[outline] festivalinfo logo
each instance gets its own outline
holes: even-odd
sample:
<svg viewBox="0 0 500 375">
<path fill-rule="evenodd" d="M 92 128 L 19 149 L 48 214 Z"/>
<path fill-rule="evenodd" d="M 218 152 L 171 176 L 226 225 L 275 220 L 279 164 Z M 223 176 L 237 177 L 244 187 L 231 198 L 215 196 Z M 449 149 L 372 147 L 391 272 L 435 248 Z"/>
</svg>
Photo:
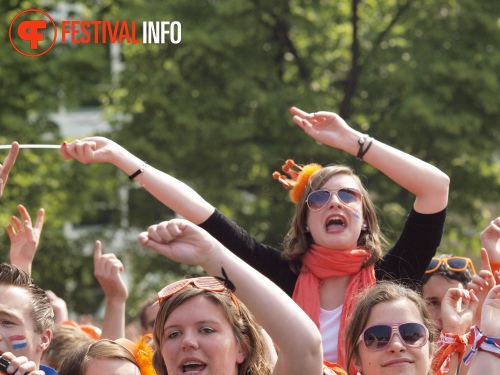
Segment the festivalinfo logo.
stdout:
<svg viewBox="0 0 500 375">
<path fill-rule="evenodd" d="M 134 21 L 112 20 L 63 20 L 57 23 L 48 13 L 38 9 L 27 9 L 17 14 L 12 20 L 9 27 L 9 35 L 10 43 L 17 52 L 27 57 L 36 57 L 46 54 L 58 42 L 65 44 L 104 44 L 108 43 L 151 44 L 164 44 L 168 43 L 177 44 L 181 42 L 182 32 L 181 23 L 177 21 L 145 21 L 138 23 Z"/>
</svg>

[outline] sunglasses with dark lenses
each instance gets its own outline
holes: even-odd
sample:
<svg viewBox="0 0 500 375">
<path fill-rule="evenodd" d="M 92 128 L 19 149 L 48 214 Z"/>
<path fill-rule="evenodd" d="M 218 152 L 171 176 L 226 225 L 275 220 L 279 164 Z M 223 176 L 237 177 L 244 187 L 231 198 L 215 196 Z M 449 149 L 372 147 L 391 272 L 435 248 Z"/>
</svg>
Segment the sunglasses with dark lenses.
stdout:
<svg viewBox="0 0 500 375">
<path fill-rule="evenodd" d="M 335 194 L 342 203 L 347 206 L 356 206 L 360 204 L 362 199 L 362 193 L 356 189 L 352 188 L 342 188 L 335 190 L 328 190 L 324 189 L 311 192 L 308 196 L 306 201 L 309 209 L 313 211 L 317 211 L 321 209 L 326 206 L 331 199 L 332 195 Z"/>
<path fill-rule="evenodd" d="M 158 294 L 158 303 L 160 304 L 167 299 L 186 288 L 187 286 L 192 285 L 197 288 L 203 290 L 210 292 L 214 292 L 218 293 L 223 292 L 227 290 L 230 295 L 233 302 L 237 310 L 239 315 L 241 316 L 239 305 L 234 293 L 223 284 L 214 277 L 196 277 L 198 278 L 183 279 L 170 284 L 163 288 Z"/>
<path fill-rule="evenodd" d="M 423 347 L 427 342 L 429 333 L 427 328 L 423 324 L 414 322 L 409 322 L 405 323 L 380 324 L 368 327 L 361 333 L 358 342 L 362 341 L 367 349 L 371 351 L 383 350 L 389 344 L 392 339 L 394 334 L 397 333 L 404 344 L 409 347 Z"/>
<path fill-rule="evenodd" d="M 443 265 L 451 271 L 456 272 L 464 272 L 469 266 L 474 276 L 476 273 L 474 266 L 471 259 L 463 257 L 450 257 L 448 258 L 433 258 L 429 264 L 425 273 L 428 274 L 432 273 L 436 271 Z"/>
</svg>

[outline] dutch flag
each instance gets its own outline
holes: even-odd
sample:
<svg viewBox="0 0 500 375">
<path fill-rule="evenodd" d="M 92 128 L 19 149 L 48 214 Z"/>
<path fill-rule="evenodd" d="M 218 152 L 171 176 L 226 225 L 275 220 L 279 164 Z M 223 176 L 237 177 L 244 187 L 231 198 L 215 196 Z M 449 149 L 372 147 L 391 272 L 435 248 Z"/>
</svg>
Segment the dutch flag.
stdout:
<svg viewBox="0 0 500 375">
<path fill-rule="evenodd" d="M 15 336 L 10 336 L 9 338 L 12 344 L 13 349 L 19 349 L 23 348 L 27 346 L 27 342 L 25 337 L 21 335 L 13 335 Z"/>
</svg>

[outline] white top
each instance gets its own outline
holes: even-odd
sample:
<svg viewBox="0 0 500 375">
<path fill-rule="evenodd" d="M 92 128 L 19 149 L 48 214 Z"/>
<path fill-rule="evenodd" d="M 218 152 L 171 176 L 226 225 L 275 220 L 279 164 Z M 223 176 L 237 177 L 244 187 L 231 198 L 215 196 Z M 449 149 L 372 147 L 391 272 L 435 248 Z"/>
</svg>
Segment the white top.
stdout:
<svg viewBox="0 0 500 375">
<path fill-rule="evenodd" d="M 325 310 L 320 308 L 319 320 L 320 326 L 320 331 L 322 340 L 324 359 L 333 363 L 338 363 L 338 342 L 342 309 L 343 305 L 333 310 Z"/>
</svg>

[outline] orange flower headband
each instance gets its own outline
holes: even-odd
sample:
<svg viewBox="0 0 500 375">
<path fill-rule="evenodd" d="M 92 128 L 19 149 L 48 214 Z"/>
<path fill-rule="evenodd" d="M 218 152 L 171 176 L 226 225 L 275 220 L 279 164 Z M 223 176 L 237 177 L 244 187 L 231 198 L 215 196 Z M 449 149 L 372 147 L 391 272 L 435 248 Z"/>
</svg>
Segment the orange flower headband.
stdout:
<svg viewBox="0 0 500 375">
<path fill-rule="evenodd" d="M 288 159 L 282 167 L 283 172 L 289 175 L 290 177 L 281 174 L 277 171 L 273 173 L 273 178 L 278 181 L 287 189 L 291 189 L 290 194 L 290 198 L 293 203 L 298 203 L 311 176 L 317 171 L 323 168 L 320 164 L 313 163 L 302 166 L 295 164 L 292 159 Z"/>
<path fill-rule="evenodd" d="M 141 375 L 157 375 L 152 365 L 153 349 L 150 344 L 152 340 L 152 334 L 146 334 L 140 338 L 138 342 L 134 344 L 133 342 L 127 339 L 121 338 L 114 341 L 132 353 L 137 362 Z"/>
</svg>

